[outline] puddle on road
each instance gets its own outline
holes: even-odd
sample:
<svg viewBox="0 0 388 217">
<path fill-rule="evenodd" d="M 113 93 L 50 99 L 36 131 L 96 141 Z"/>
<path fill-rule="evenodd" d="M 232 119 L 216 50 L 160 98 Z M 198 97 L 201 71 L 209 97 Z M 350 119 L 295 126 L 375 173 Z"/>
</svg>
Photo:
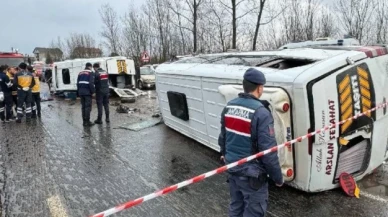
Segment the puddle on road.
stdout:
<svg viewBox="0 0 388 217">
<path fill-rule="evenodd" d="M 388 196 L 388 162 L 381 166 L 373 173 L 365 177 L 360 181 L 358 183 L 359 186 L 362 191 L 365 191 L 371 194 L 376 195 L 384 196 Z"/>
</svg>

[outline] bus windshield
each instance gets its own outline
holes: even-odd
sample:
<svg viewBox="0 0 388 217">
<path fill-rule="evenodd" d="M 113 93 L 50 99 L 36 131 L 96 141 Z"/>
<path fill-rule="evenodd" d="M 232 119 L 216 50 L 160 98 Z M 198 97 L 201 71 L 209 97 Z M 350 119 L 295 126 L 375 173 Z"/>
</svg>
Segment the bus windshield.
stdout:
<svg viewBox="0 0 388 217">
<path fill-rule="evenodd" d="M 17 66 L 22 62 L 24 62 L 24 58 L 20 57 L 14 58 L 1 58 L 0 56 L 0 65 L 16 66 Z"/>
<path fill-rule="evenodd" d="M 155 74 L 153 70 L 147 67 L 146 68 L 142 68 L 140 69 L 140 73 L 143 75 L 154 75 Z"/>
</svg>

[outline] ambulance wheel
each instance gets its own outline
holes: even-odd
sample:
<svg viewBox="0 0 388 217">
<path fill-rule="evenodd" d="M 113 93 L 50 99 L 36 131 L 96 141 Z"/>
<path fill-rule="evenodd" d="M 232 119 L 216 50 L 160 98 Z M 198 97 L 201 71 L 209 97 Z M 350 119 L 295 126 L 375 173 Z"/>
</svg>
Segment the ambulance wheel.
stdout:
<svg viewBox="0 0 388 217">
<path fill-rule="evenodd" d="M 140 81 L 138 83 L 138 88 L 142 90 L 144 87 L 143 88 L 143 83 L 144 82 Z"/>
</svg>

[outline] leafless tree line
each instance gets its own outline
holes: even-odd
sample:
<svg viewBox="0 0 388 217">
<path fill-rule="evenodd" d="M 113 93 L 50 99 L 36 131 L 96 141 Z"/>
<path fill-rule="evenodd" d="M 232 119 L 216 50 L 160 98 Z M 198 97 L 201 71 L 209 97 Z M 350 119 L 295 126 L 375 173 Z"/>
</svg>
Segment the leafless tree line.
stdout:
<svg viewBox="0 0 388 217">
<path fill-rule="evenodd" d="M 92 58 L 99 57 L 103 56 L 102 47 L 96 43 L 96 40 L 90 34 L 84 33 L 71 33 L 68 37 L 63 40 L 59 37 L 51 42 L 50 45 L 51 48 L 57 48 L 61 49 L 64 53 L 64 57 L 72 59 L 79 58 Z"/>
<path fill-rule="evenodd" d="M 155 62 L 165 61 L 173 55 L 184 55 L 196 53 L 204 53 L 223 52 L 230 49 L 251 50 L 276 49 L 286 43 L 311 40 L 322 37 L 342 38 L 346 35 L 358 39 L 363 44 L 388 43 L 388 2 L 384 0 L 338 0 L 334 1 L 318 0 L 145 0 L 141 8 L 130 5 L 126 13 L 120 15 L 115 12 L 109 4 L 101 6 L 100 12 L 102 23 L 101 35 L 104 41 L 104 47 L 113 55 L 123 55 L 139 60 L 141 52 L 147 51 Z M 75 46 L 78 42 L 85 46 L 96 46 L 94 39 L 82 34 L 72 34 L 63 42 L 59 39 L 53 45 L 61 44 L 71 54 Z"/>
</svg>

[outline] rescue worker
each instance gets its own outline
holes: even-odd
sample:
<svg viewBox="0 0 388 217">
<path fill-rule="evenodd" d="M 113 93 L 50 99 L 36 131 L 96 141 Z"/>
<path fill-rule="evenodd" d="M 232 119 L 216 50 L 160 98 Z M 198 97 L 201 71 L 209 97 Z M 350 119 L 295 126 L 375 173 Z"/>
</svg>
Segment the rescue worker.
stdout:
<svg viewBox="0 0 388 217">
<path fill-rule="evenodd" d="M 244 93 L 240 93 L 238 98 L 231 100 L 224 109 L 221 115 L 221 132 L 219 138 L 219 142 L 221 153 L 221 160 L 228 164 L 278 145 L 276 143 L 274 129 L 274 121 L 270 112 L 259 100 L 263 92 L 264 85 L 266 81 L 264 74 L 254 68 L 250 68 L 245 72 L 243 83 Z M 277 153 L 275 152 L 266 155 L 256 160 L 254 160 L 228 170 L 228 181 L 230 189 L 231 200 L 229 208 L 229 217 L 260 217 L 265 216 L 268 198 L 268 175 L 276 184 L 280 188 L 283 184 L 283 179 Z"/>
<path fill-rule="evenodd" d="M 15 107 L 15 111 L 13 113 L 13 118 L 15 119 L 17 115 L 16 111 L 17 109 L 17 86 L 13 85 L 12 85 L 11 90 L 12 100 L 13 104 Z M 12 84 L 13 84 L 14 84 L 14 77 L 17 72 L 17 67 L 9 67 L 7 71 L 7 75 L 9 78 Z"/>
<path fill-rule="evenodd" d="M 92 108 L 92 96 L 95 92 L 94 78 L 94 74 L 92 71 L 92 65 L 91 63 L 87 63 L 85 69 L 79 73 L 77 80 L 77 88 L 78 94 L 81 98 L 82 109 L 83 125 L 84 126 L 92 126 L 95 124 L 91 122 L 90 121 L 90 115 Z"/>
<path fill-rule="evenodd" d="M 21 124 L 21 120 L 23 116 L 23 107 L 25 103 L 26 121 L 29 122 L 31 118 L 32 109 L 31 106 L 32 96 L 31 89 L 35 84 L 35 82 L 32 73 L 27 71 L 27 64 L 23 62 L 23 63 L 19 64 L 20 71 L 16 73 L 15 77 L 14 78 L 14 83 L 13 85 L 17 87 L 17 118 L 16 122 Z"/>
<path fill-rule="evenodd" d="M 14 120 L 12 116 L 12 98 L 11 91 L 12 83 L 9 78 L 6 74 L 5 72 L 9 66 L 3 65 L 1 66 L 0 67 L 0 88 L 4 95 L 4 99 L 0 103 L 0 118 L 2 122 L 9 122 Z"/>
<path fill-rule="evenodd" d="M 102 124 L 102 120 L 103 108 L 104 106 L 105 114 L 105 120 L 108 124 L 110 122 L 109 115 L 109 92 L 110 94 L 109 84 L 108 73 L 100 67 L 99 63 L 93 63 L 93 68 L 95 72 L 95 80 L 96 98 L 98 113 L 97 119 L 94 123 L 98 124 Z"/>
<path fill-rule="evenodd" d="M 50 69 L 46 69 L 44 76 L 45 76 L 45 82 L 48 84 L 49 88 L 49 92 L 51 93 L 52 77 L 52 70 Z"/>
<path fill-rule="evenodd" d="M 32 118 L 41 117 L 41 109 L 40 100 L 41 102 L 40 95 L 40 82 L 38 73 L 35 70 L 34 71 L 32 66 L 28 66 L 28 71 L 31 72 L 34 78 L 35 84 L 32 88 Z"/>
</svg>

